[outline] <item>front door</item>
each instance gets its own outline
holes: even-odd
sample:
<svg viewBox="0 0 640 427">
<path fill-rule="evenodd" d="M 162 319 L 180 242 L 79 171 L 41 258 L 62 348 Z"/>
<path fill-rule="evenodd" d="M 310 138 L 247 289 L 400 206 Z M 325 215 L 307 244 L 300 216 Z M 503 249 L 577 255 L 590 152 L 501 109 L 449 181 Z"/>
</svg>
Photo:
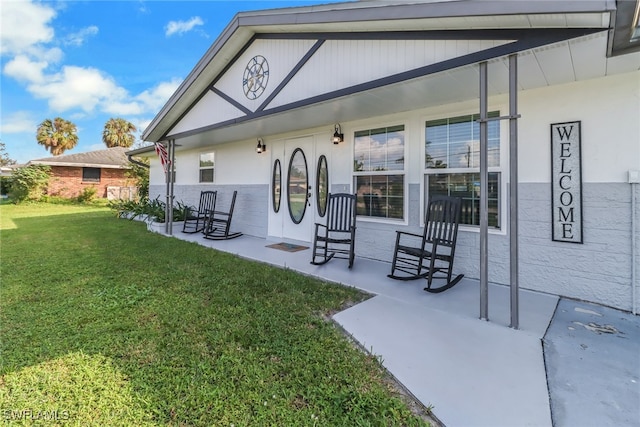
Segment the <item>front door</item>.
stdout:
<svg viewBox="0 0 640 427">
<path fill-rule="evenodd" d="M 304 241 L 310 241 L 312 237 L 315 217 L 315 199 L 314 195 L 315 185 L 314 138 L 311 136 L 286 140 L 284 153 L 282 174 L 284 178 L 282 196 L 282 202 L 283 238 Z"/>
</svg>

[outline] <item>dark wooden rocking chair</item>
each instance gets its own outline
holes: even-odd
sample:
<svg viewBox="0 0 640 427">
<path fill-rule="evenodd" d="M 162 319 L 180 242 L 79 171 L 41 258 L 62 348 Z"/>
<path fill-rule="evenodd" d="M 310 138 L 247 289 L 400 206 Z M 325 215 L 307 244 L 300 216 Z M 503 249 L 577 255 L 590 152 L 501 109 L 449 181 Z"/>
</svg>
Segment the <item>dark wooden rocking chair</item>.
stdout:
<svg viewBox="0 0 640 427">
<path fill-rule="evenodd" d="M 216 200 L 216 191 L 201 191 L 200 199 L 198 208 L 195 211 L 195 207 L 187 207 L 185 211 L 185 218 L 183 226 L 183 233 L 194 233 L 202 231 L 204 229 L 206 222 L 208 213 L 214 209 Z"/>
<path fill-rule="evenodd" d="M 399 280 L 413 280 L 421 278 L 427 278 L 427 286 L 423 290 L 434 293 L 438 293 L 451 288 L 463 278 L 461 274 L 452 279 L 452 272 L 461 207 L 461 199 L 456 197 L 440 196 L 433 196 L 428 206 L 423 234 L 421 235 L 405 232 L 397 231 L 397 236 L 391 272 L 388 277 Z M 438 279 L 447 279 L 445 284 L 436 288 L 431 287 L 433 278 Z"/>
<path fill-rule="evenodd" d="M 224 240 L 236 238 L 243 234 L 239 232 L 230 232 L 230 228 L 236 199 L 237 191 L 234 190 L 229 210 L 225 211 L 219 210 L 214 207 L 208 214 L 207 219 L 203 232 L 206 239 L 215 240 Z"/>
<path fill-rule="evenodd" d="M 315 223 L 315 234 L 313 248 L 313 255 L 311 264 L 318 265 L 324 264 L 335 257 L 349 260 L 348 268 L 352 267 L 354 260 L 354 253 L 356 222 L 356 196 L 351 194 L 341 193 L 329 194 L 326 216 L 326 224 Z"/>
</svg>

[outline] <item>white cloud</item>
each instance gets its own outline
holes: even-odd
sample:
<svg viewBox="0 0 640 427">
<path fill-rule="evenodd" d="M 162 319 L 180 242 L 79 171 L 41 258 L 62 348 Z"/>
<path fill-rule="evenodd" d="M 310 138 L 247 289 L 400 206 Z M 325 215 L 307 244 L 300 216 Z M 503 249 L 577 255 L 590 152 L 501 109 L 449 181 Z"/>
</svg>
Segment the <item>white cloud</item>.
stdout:
<svg viewBox="0 0 640 427">
<path fill-rule="evenodd" d="M 39 123 L 33 118 L 29 112 L 23 111 L 18 111 L 8 115 L 2 115 L 2 121 L 0 124 L 0 134 L 21 133 L 32 133 L 35 135 L 36 130 Z"/>
<path fill-rule="evenodd" d="M 167 82 L 162 82 L 154 87 L 139 94 L 136 99 L 143 103 L 147 107 L 147 111 L 157 112 L 167 101 L 181 83 L 181 79 L 175 78 Z"/>
<path fill-rule="evenodd" d="M 174 34 L 181 34 L 193 30 L 197 26 L 205 25 L 203 21 L 200 17 L 196 16 L 187 21 L 170 21 L 165 27 L 165 35 L 168 37 Z"/>
<path fill-rule="evenodd" d="M 98 34 L 99 30 L 97 26 L 90 26 L 85 28 L 84 28 L 77 32 L 67 35 L 64 39 L 64 43 L 67 45 L 77 46 L 81 46 L 88 37 Z"/>
<path fill-rule="evenodd" d="M 78 108 L 86 112 L 92 112 L 99 104 L 103 104 L 111 100 L 118 100 L 126 98 L 126 90 L 118 86 L 111 77 L 94 68 L 85 68 L 74 66 L 64 66 L 61 72 L 46 77 L 44 82 L 30 84 L 27 89 L 35 96 L 42 99 L 47 99 L 51 109 L 60 112 Z"/>
<path fill-rule="evenodd" d="M 2 1 L 2 12 L 0 15 L 0 26 L 2 30 L 0 33 L 0 53 L 3 54 L 21 53 L 38 43 L 45 43 L 51 41 L 54 36 L 54 31 L 48 24 L 56 15 L 55 10 L 41 3 L 34 3 L 23 1 Z"/>
<path fill-rule="evenodd" d="M 25 55 L 19 55 L 7 62 L 3 70 L 6 75 L 20 81 L 31 83 L 38 83 L 44 81 L 43 71 L 49 64 L 45 61 L 33 61 Z"/>
<path fill-rule="evenodd" d="M 88 26 L 59 40 L 54 39 L 53 21 L 57 12 L 46 4 L 21 0 L 1 1 L 2 3 L 0 42 L 4 75 L 24 84 L 28 92 L 35 98 L 46 100 L 52 113 L 65 113 L 73 118 L 82 118 L 89 114 L 104 113 L 120 116 L 138 117 L 156 113 L 171 96 L 180 83 L 180 79 L 162 82 L 136 95 L 130 93 L 116 82 L 112 76 L 99 69 L 88 66 L 61 65 L 64 53 L 56 44 L 79 46 L 86 42 L 87 38 L 98 34 L 99 30 L 97 26 Z M 203 23 L 201 18 L 195 17 L 185 22 L 171 21 L 167 27 L 167 35 L 189 32 Z M 16 119 L 13 123 L 3 119 L 5 132 L 17 131 L 25 121 L 20 121 Z M 141 8 L 146 5 L 142 1 Z"/>
<path fill-rule="evenodd" d="M 151 124 L 152 120 L 153 119 L 139 119 L 135 124 L 140 134 Z"/>
</svg>

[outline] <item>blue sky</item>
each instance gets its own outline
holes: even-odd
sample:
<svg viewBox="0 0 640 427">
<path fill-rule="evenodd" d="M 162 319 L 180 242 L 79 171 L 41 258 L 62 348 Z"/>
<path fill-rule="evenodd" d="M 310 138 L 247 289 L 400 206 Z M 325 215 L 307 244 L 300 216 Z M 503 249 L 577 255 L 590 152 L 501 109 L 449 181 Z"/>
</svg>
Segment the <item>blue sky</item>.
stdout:
<svg viewBox="0 0 640 427">
<path fill-rule="evenodd" d="M 106 148 L 101 138 L 105 122 L 111 117 L 122 117 L 137 126 L 139 136 L 173 92 L 192 69 L 237 12 L 245 11 L 307 5 L 333 2 L 319 0 L 231 1 L 36 1 L 0 0 L 1 98 L 0 121 L 0 139 L 5 143 L 8 156 L 20 163 L 51 155 L 35 138 L 37 127 L 43 120 L 61 117 L 77 124 L 79 144 L 65 155 Z"/>
</svg>

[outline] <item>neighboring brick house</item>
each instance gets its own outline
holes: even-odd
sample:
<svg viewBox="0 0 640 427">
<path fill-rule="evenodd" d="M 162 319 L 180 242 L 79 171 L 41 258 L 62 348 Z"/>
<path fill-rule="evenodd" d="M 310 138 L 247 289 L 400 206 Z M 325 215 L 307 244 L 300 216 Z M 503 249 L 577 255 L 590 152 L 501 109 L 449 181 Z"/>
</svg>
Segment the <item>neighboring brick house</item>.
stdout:
<svg viewBox="0 0 640 427">
<path fill-rule="evenodd" d="M 51 177 L 46 194 L 68 198 L 78 197 L 87 187 L 96 187 L 96 197 L 105 198 L 128 198 L 129 194 L 135 190 L 135 179 L 127 177 L 127 172 L 131 167 L 125 152 L 129 149 L 124 147 L 115 147 L 107 149 L 75 154 L 64 155 L 32 160 L 26 165 L 46 165 L 51 167 Z"/>
</svg>

